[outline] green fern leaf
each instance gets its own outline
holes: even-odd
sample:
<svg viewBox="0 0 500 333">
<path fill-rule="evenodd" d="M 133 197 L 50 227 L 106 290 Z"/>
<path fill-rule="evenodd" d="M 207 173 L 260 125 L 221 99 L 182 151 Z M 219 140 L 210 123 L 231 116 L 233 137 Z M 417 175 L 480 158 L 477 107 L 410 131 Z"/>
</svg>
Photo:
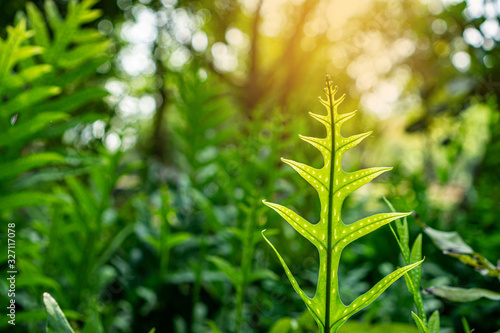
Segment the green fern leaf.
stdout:
<svg viewBox="0 0 500 333">
<path fill-rule="evenodd" d="M 326 138 L 299 137 L 318 149 L 324 157 L 324 166 L 318 169 L 294 161 L 283 159 L 283 161 L 291 166 L 310 184 L 318 191 L 321 207 L 320 222 L 311 223 L 284 206 L 264 201 L 265 204 L 277 212 L 300 234 L 316 246 L 319 253 L 320 262 L 318 283 L 315 295 L 311 298 L 303 292 L 282 257 L 272 243 L 263 235 L 265 239 L 277 254 L 293 287 L 303 300 L 322 332 L 335 332 L 354 314 L 370 304 L 396 280 L 421 263 L 420 261 L 399 269 L 388 275 L 367 292 L 356 299 L 349 305 L 344 305 L 339 296 L 338 269 L 342 250 L 350 243 L 369 233 L 395 220 L 407 216 L 411 213 L 389 213 L 373 215 L 349 225 L 344 224 L 341 218 L 341 210 L 344 199 L 356 190 L 391 168 L 372 168 L 346 173 L 341 166 L 342 156 L 350 149 L 354 147 L 371 134 L 371 132 L 344 138 L 340 133 L 342 124 L 354 116 L 355 112 L 340 115 L 337 111 L 339 104 L 344 100 L 345 95 L 335 100 L 334 95 L 338 90 L 327 76 L 326 92 L 327 100 L 319 99 L 327 110 L 327 115 L 311 114 L 312 117 L 326 126 L 327 134 Z"/>
<path fill-rule="evenodd" d="M 34 39 L 37 44 L 44 47 L 45 51 L 41 56 L 43 60 L 57 68 L 61 68 L 67 70 L 72 70 L 90 62 L 93 58 L 102 58 L 102 55 L 110 45 L 110 41 L 104 38 L 96 29 L 90 28 L 83 28 L 82 26 L 99 18 L 102 14 L 100 10 L 92 8 L 99 0 L 82 0 L 84 1 L 71 0 L 68 5 L 66 16 L 63 18 L 53 0 L 47 0 L 44 7 L 47 20 L 51 29 L 49 30 L 45 23 L 42 12 L 32 3 L 27 3 L 27 13 L 30 24 L 34 32 Z"/>
</svg>

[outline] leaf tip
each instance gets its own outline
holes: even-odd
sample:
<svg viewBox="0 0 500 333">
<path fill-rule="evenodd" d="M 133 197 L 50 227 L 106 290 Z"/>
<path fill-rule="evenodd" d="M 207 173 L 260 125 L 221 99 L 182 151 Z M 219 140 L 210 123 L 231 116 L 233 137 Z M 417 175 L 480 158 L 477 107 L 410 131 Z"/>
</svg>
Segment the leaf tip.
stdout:
<svg viewBox="0 0 500 333">
<path fill-rule="evenodd" d="M 46 292 L 44 292 L 42 298 L 43 298 L 43 302 L 45 306 L 45 307 L 49 307 L 53 305 L 54 303 L 58 304 L 57 303 L 50 293 Z"/>
<path fill-rule="evenodd" d="M 333 102 L 334 106 L 337 106 L 343 102 L 346 97 L 346 94 L 345 93 Z M 337 86 L 336 88 L 332 93 L 332 95 L 336 93 L 338 89 Z"/>
<path fill-rule="evenodd" d="M 266 241 L 269 242 L 265 235 L 265 233 L 267 229 L 263 229 L 261 232 L 261 234 Z"/>
<path fill-rule="evenodd" d="M 293 161 L 282 157 L 281 156 L 280 160 L 285 163 L 290 165 L 290 161 L 291 162 Z"/>
<path fill-rule="evenodd" d="M 265 198 L 264 200 L 263 198 L 262 203 L 267 206 L 272 208 L 271 203 L 269 203 Z"/>
<path fill-rule="evenodd" d="M 409 212 L 400 213 L 405 215 L 401 216 L 404 217 L 414 214 L 414 211 L 411 211 Z"/>
</svg>

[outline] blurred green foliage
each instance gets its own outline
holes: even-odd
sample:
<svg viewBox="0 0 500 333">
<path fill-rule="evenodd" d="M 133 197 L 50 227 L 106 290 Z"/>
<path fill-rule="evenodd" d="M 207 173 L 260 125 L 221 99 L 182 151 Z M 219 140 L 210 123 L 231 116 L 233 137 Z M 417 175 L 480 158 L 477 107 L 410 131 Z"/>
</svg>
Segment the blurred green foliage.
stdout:
<svg viewBox="0 0 500 333">
<path fill-rule="evenodd" d="M 48 319 L 43 304 L 59 315 L 54 297 L 75 332 L 203 332 L 310 332 L 316 328 L 272 253 L 262 242 L 261 230 L 288 249 L 282 256 L 306 294 L 314 295 L 319 261 L 317 250 L 259 203 L 264 198 L 284 204 L 311 221 L 318 220 L 320 205 L 315 193 L 278 160 L 283 155 L 321 167 L 321 155 L 295 138 L 298 133 L 322 138 L 325 129 L 306 120 L 327 72 L 351 97 L 340 111 L 362 109 L 357 121 L 345 124 L 344 135 L 374 130 L 378 135 L 346 155 L 342 162 L 346 171 L 373 165 L 395 165 L 389 177 L 383 177 L 347 198 L 342 214 L 347 223 L 387 209 L 379 197 L 386 196 L 399 211 L 415 211 L 416 218 L 408 218 L 406 236 L 422 240 L 422 289 L 456 287 L 499 292 L 498 277 L 483 272 L 499 269 L 485 259 L 498 260 L 500 202 L 500 126 L 497 97 L 500 93 L 499 5 L 493 1 L 389 0 L 350 2 L 322 0 L 287 1 L 61 0 L 19 1 L 3 1 L 0 24 L 0 220 L 16 224 L 17 306 L 16 327 L 0 321 L 0 331 L 43 332 Z M 340 331 L 417 332 L 411 313 L 424 311 L 427 318 L 438 309 L 442 332 L 462 332 L 464 327 L 490 333 L 500 328 L 500 302 L 488 299 L 459 303 L 422 293 L 422 306 L 414 306 L 417 289 L 410 293 L 402 279 Z M 407 260 L 407 254 L 398 259 L 398 244 L 387 227 L 348 246 L 342 254 L 339 276 L 342 301 L 349 303 Z M 420 227 L 416 220 L 443 232 L 457 231 L 474 254 L 456 259 L 442 253 Z M 0 279 L 0 304 L 7 304 L 7 282 Z M 7 254 L 3 246 L 0 261 L 2 272 L 7 270 Z M 7 233 L 0 232 L 0 244 L 7 244 Z"/>
</svg>

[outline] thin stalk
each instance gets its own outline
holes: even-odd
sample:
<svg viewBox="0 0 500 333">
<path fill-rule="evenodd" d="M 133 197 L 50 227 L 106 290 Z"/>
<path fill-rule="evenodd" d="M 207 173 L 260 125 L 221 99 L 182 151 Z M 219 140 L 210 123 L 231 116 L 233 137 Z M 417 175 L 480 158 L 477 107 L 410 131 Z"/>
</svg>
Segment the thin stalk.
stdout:
<svg viewBox="0 0 500 333">
<path fill-rule="evenodd" d="M 415 294 L 413 294 L 415 304 L 417 309 L 418 315 L 422 320 L 427 327 L 427 318 L 426 316 L 421 293 L 419 290 L 416 290 Z"/>
</svg>

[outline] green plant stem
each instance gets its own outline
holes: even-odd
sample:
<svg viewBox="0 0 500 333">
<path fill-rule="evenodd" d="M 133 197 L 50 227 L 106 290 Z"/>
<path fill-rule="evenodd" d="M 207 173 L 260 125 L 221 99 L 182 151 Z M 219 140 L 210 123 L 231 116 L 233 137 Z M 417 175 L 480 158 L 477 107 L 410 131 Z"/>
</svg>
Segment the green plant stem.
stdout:
<svg viewBox="0 0 500 333">
<path fill-rule="evenodd" d="M 427 319 L 423 303 L 422 295 L 420 291 L 421 290 L 416 290 L 414 294 L 413 295 L 414 301 L 417 309 L 418 315 L 421 318 L 425 325 L 427 325 Z"/>
</svg>

